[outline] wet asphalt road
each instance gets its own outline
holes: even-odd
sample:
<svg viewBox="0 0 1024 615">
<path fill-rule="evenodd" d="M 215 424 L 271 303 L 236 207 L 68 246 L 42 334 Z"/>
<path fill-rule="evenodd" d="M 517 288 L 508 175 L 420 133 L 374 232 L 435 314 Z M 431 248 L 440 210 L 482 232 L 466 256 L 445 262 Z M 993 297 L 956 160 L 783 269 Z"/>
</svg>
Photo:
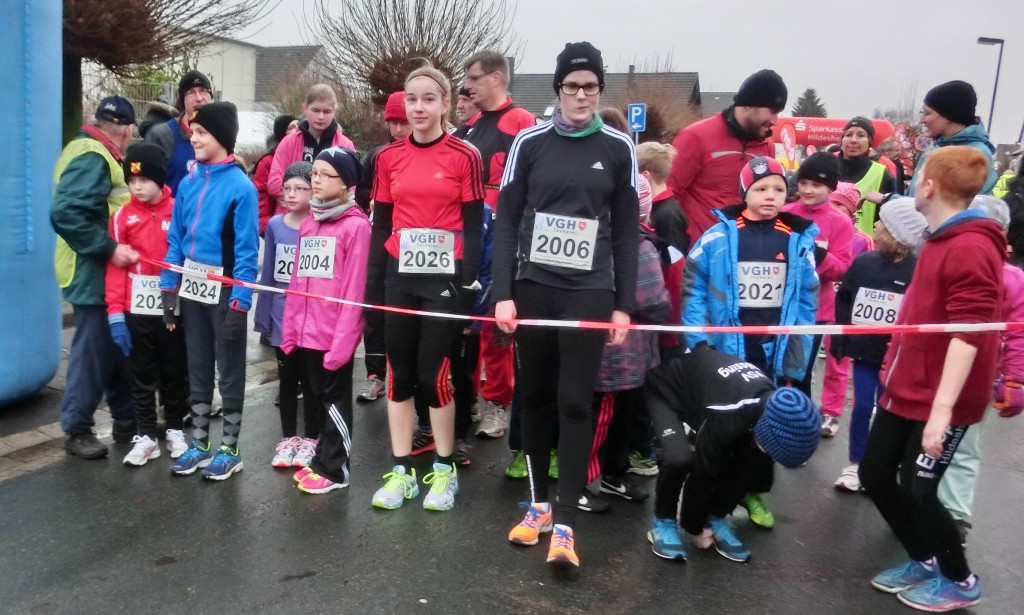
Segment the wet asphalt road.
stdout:
<svg viewBox="0 0 1024 615">
<path fill-rule="evenodd" d="M 389 463 L 384 401 L 357 405 L 352 487 L 316 497 L 296 491 L 290 473 L 268 465 L 280 433 L 273 386 L 262 386 L 248 395 L 240 441 L 246 470 L 221 484 L 169 474 L 167 454 L 141 468 L 127 468 L 119 462 L 129 446 L 114 445 L 109 459 L 92 462 L 66 458 L 33 473 L 0 482 L 0 611 L 7 613 L 298 613 L 646 613 L 842 614 L 914 612 L 868 586 L 869 577 L 905 557 L 866 497 L 835 492 L 831 484 L 845 463 L 846 423 L 836 439 L 824 442 L 807 468 L 779 472 L 770 501 L 778 522 L 771 532 L 752 527 L 741 510 L 737 514 L 738 532 L 754 553 L 749 565 L 732 563 L 712 552 L 693 552 L 685 565 L 654 558 L 645 536 L 653 506 L 616 500 L 607 516 L 580 514 L 575 534 L 583 568 L 570 574 L 557 573 L 544 562 L 547 540 L 532 548 L 516 548 L 505 541 L 506 532 L 522 513 L 516 504 L 528 497 L 526 485 L 503 477 L 508 449 L 503 441 L 474 441 L 473 466 L 461 472 L 457 509 L 443 514 L 421 510 L 422 496 L 396 511 L 373 510 L 369 501 Z M 1019 578 L 1024 562 L 1024 446 L 1024 420 L 991 418 L 983 437 L 984 462 L 968 556 L 985 587 L 985 600 L 972 613 L 1018 613 L 1024 595 Z M 430 455 L 419 457 L 419 476 L 429 470 Z M 47 395 L 36 403 L 52 405 L 59 396 Z"/>
</svg>

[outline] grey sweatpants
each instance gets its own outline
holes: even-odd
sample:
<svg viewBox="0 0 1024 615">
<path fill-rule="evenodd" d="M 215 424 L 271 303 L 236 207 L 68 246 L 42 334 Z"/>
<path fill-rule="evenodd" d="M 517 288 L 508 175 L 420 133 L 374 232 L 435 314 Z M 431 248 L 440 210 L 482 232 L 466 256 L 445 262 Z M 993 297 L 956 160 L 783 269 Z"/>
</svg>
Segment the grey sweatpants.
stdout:
<svg viewBox="0 0 1024 615">
<path fill-rule="evenodd" d="M 184 327 L 192 404 L 212 403 L 215 377 L 215 361 L 219 377 L 218 385 L 225 409 L 240 411 L 243 407 L 246 363 L 246 338 L 229 342 L 222 338 L 221 328 L 228 309 L 229 289 L 223 289 L 220 305 L 211 305 L 181 298 L 182 326 Z"/>
</svg>

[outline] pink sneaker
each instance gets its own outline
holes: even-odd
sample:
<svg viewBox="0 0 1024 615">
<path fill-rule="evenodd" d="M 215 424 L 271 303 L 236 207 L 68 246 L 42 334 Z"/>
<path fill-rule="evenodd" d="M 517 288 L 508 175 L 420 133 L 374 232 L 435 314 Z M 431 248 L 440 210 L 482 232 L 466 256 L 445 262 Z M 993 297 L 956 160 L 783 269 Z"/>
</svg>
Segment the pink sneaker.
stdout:
<svg viewBox="0 0 1024 615">
<path fill-rule="evenodd" d="M 275 454 L 271 462 L 272 467 L 282 468 L 292 467 L 296 451 L 303 440 L 298 437 L 284 438 L 275 446 Z"/>
<path fill-rule="evenodd" d="M 333 490 L 347 487 L 349 483 L 337 483 L 314 472 L 309 472 L 298 484 L 298 489 L 307 493 L 316 494 L 322 494 L 327 493 Z"/>
<path fill-rule="evenodd" d="M 293 478 L 296 482 L 300 482 L 304 479 L 309 475 L 313 473 L 312 469 L 308 467 L 304 467 L 293 474 Z"/>
</svg>

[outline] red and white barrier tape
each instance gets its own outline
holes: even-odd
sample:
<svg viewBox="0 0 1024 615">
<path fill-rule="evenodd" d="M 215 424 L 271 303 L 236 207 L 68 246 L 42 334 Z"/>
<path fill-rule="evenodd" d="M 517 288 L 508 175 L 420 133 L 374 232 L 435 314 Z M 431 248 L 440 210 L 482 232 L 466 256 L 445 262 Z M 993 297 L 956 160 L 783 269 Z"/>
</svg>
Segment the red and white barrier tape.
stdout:
<svg viewBox="0 0 1024 615">
<path fill-rule="evenodd" d="M 621 329 L 670 333 L 733 333 L 763 335 L 857 335 L 902 333 L 952 333 L 1024 330 L 1024 322 L 1007 322 L 964 324 L 878 325 L 804 325 L 782 326 L 694 326 L 641 324 L 617 325 L 607 322 L 585 321 L 570 321 L 547 319 L 518 319 L 514 321 L 517 325 L 586 329 Z M 497 318 L 486 316 L 470 316 L 459 314 L 442 313 L 362 303 L 338 298 L 244 282 L 207 272 L 205 278 L 230 285 L 239 285 L 256 291 L 295 295 L 364 308 L 408 315 L 439 318 L 462 321 L 498 322 Z M 140 256 L 141 261 L 179 273 L 197 273 L 178 266 Z"/>
</svg>

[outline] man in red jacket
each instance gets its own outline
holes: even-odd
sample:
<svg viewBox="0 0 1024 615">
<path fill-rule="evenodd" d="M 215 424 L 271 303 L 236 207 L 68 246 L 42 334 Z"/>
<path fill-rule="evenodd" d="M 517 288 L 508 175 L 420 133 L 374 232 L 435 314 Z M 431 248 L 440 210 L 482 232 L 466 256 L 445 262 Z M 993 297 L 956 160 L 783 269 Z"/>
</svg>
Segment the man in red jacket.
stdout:
<svg viewBox="0 0 1024 615">
<path fill-rule="evenodd" d="M 678 154 L 674 160 L 668 184 L 679 202 L 688 222 L 687 232 L 692 246 L 704 232 L 719 221 L 712 213 L 712 209 L 741 202 L 737 178 L 745 164 L 759 156 L 774 158 L 774 145 L 766 140 L 778 119 L 778 114 L 786 105 L 788 93 L 782 78 L 772 70 L 764 69 L 748 77 L 742 84 L 734 99 L 734 104 L 719 114 L 694 123 L 679 132 L 673 142 Z"/>
<path fill-rule="evenodd" d="M 884 387 L 859 473 L 863 486 L 911 559 L 874 577 L 871 585 L 884 592 L 895 593 L 902 603 L 921 610 L 936 612 L 969 607 L 981 601 L 981 583 L 969 569 L 954 521 L 937 496 L 938 485 L 968 427 L 980 421 L 991 398 L 998 358 L 1000 334 L 995 331 L 942 334 L 894 334 L 885 359 Z M 970 324 L 1000 321 L 1003 300 L 1002 266 L 1007 246 L 1001 227 L 978 210 L 966 209 L 986 181 L 989 168 L 988 158 L 969 146 L 950 146 L 934 151 L 918 174 L 914 204 L 928 221 L 929 235 L 919 255 L 912 282 L 900 307 L 897 324 L 951 323 Z"/>
</svg>

